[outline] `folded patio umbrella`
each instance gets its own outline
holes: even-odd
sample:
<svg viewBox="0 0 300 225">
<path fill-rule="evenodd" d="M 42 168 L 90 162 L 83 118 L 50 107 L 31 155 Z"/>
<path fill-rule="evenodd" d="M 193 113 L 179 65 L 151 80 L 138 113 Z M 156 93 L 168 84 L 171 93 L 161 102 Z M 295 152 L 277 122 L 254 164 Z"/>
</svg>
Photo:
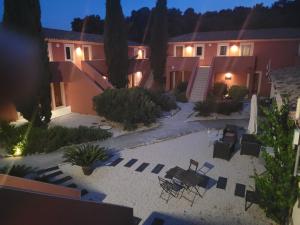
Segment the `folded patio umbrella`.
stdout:
<svg viewBox="0 0 300 225">
<path fill-rule="evenodd" d="M 248 128 L 248 133 L 251 134 L 256 134 L 257 132 L 257 96 L 255 95 L 253 95 L 251 99 L 251 105 L 250 114 L 250 118 Z"/>
</svg>

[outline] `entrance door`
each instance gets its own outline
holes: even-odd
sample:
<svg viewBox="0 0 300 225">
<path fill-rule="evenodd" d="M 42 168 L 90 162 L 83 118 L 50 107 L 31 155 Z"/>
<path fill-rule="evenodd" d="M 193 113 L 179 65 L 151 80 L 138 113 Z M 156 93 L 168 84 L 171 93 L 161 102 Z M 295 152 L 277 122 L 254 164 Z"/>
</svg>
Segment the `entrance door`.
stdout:
<svg viewBox="0 0 300 225">
<path fill-rule="evenodd" d="M 184 76 L 183 78 L 184 72 L 182 71 L 174 71 L 170 73 L 170 85 L 171 89 L 175 89 L 182 81 L 183 83 L 184 78 Z"/>
<path fill-rule="evenodd" d="M 91 53 L 90 50 L 90 46 L 83 46 L 84 60 L 86 61 L 91 60 L 90 53 Z"/>
<path fill-rule="evenodd" d="M 53 83 L 53 87 L 55 102 L 55 106 L 56 108 L 59 107 L 63 106 L 63 102 L 62 95 L 61 87 L 60 83 Z"/>
</svg>

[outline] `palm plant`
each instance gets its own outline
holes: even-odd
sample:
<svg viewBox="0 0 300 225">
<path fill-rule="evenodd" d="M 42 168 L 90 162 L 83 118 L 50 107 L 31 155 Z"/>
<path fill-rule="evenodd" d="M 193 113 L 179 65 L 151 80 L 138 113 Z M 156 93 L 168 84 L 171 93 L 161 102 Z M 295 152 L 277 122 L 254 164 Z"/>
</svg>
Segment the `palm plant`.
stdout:
<svg viewBox="0 0 300 225">
<path fill-rule="evenodd" d="M 9 175 L 19 177 L 24 177 L 29 174 L 37 172 L 36 171 L 36 169 L 29 166 L 23 165 L 14 165 L 11 167 L 5 166 L 0 168 L 0 173 Z"/>
<path fill-rule="evenodd" d="M 101 161 L 106 159 L 107 155 L 105 149 L 98 146 L 89 144 L 84 144 L 86 145 L 74 146 L 73 146 L 66 150 L 64 154 L 64 158 L 65 158 L 67 163 L 68 162 L 74 165 L 81 166 L 85 175 L 90 175 L 93 171 L 92 165 L 97 161 Z"/>
</svg>

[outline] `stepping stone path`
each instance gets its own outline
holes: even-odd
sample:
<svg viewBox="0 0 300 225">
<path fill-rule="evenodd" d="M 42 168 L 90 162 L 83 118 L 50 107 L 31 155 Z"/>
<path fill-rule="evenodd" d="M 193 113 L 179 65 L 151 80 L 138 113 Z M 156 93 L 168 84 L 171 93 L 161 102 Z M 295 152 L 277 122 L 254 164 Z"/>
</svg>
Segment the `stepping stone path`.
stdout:
<svg viewBox="0 0 300 225">
<path fill-rule="evenodd" d="M 216 188 L 223 189 L 225 190 L 227 185 L 227 178 L 222 177 L 218 177 L 220 178 L 218 179 Z"/>
<path fill-rule="evenodd" d="M 149 163 L 143 163 L 135 170 L 138 172 L 143 172 L 146 168 L 147 167 L 149 166 Z"/>
<path fill-rule="evenodd" d="M 131 160 L 124 165 L 124 166 L 129 168 L 130 167 L 138 161 L 137 159 L 131 159 Z"/>
<path fill-rule="evenodd" d="M 157 164 L 153 170 L 151 172 L 155 174 L 157 174 L 163 169 L 164 165 L 162 164 Z"/>
<path fill-rule="evenodd" d="M 235 196 L 241 197 L 244 198 L 245 196 L 245 194 L 246 186 L 242 184 L 238 183 L 236 185 L 235 192 Z"/>
<path fill-rule="evenodd" d="M 114 166 L 113 167 L 117 166 L 120 162 L 124 160 L 124 158 L 119 158 L 117 159 L 110 164 L 110 166 Z"/>
</svg>

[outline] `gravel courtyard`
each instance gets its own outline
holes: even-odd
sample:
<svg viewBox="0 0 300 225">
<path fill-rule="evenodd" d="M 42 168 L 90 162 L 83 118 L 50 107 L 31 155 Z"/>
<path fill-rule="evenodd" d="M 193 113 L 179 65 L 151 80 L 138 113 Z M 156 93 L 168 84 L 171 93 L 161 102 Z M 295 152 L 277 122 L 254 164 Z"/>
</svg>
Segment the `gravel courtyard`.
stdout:
<svg viewBox="0 0 300 225">
<path fill-rule="evenodd" d="M 84 176 L 79 167 L 61 164 L 60 169 L 67 175 L 72 176 L 74 180 L 81 188 L 85 188 L 96 193 L 93 198 L 98 196 L 98 200 L 108 203 L 118 204 L 134 208 L 134 215 L 142 219 L 139 224 L 147 225 L 152 223 L 153 218 L 164 218 L 167 225 L 204 224 L 225 225 L 263 225 L 272 224 L 264 215 L 263 211 L 256 205 L 253 205 L 246 213 L 244 209 L 245 199 L 234 195 L 236 183 L 244 184 L 249 191 L 255 182 L 249 177 L 254 174 L 254 168 L 259 173 L 263 172 L 263 162 L 259 159 L 246 156 L 241 156 L 237 151 L 229 162 L 221 159 L 212 159 L 212 152 L 213 147 L 210 145 L 207 131 L 201 131 L 174 139 L 131 149 L 126 149 L 118 153 L 111 161 L 120 157 L 125 159 L 115 166 L 104 165 L 97 168 L 91 176 Z M 185 198 L 191 199 L 193 195 L 187 193 L 180 199 L 173 198 L 167 203 L 159 197 L 161 190 L 158 181 L 158 176 L 164 177 L 167 170 L 175 166 L 179 166 L 185 169 L 188 168 L 190 159 L 198 160 L 200 169 L 204 165 L 210 165 L 199 170 L 199 173 L 206 173 L 210 178 L 210 184 L 205 193 L 203 198 L 197 197 L 193 206 Z M 227 185 L 225 190 L 216 188 L 216 182 L 220 176 L 227 178 Z M 158 175 L 151 173 L 152 169 L 158 164 L 165 165 Z M 143 163 L 149 163 L 149 166 L 142 172 L 134 171 Z M 138 159 L 134 164 L 129 168 L 123 166 L 131 159 Z"/>
</svg>

